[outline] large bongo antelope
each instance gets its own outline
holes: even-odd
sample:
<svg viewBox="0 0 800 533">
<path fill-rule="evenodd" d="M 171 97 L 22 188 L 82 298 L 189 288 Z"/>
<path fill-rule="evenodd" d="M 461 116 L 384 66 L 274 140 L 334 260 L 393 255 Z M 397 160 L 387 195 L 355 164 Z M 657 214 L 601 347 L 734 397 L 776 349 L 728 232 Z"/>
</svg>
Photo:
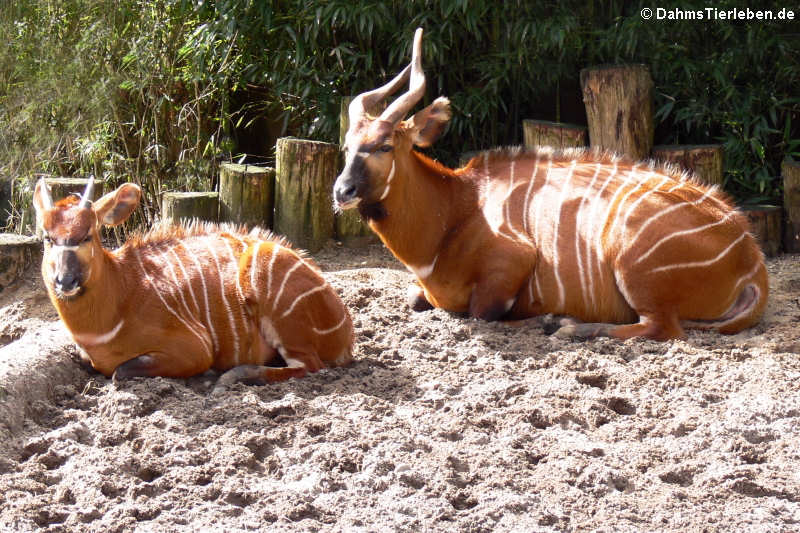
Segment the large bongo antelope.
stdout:
<svg viewBox="0 0 800 533">
<path fill-rule="evenodd" d="M 51 300 L 78 347 L 97 371 L 116 380 L 136 376 L 188 377 L 210 369 L 229 370 L 218 381 L 217 390 L 235 381 L 262 383 L 299 377 L 327 366 L 342 366 L 351 361 L 353 330 L 350 315 L 331 286 L 327 284 L 313 264 L 282 241 L 257 228 L 247 234 L 234 227 L 200 223 L 182 226 L 162 225 L 132 238 L 116 251 L 104 250 L 100 240 L 100 226 L 122 224 L 138 205 L 141 191 L 135 184 L 125 184 L 91 204 L 92 179 L 80 200 L 72 196 L 53 204 L 46 182 L 40 179 L 33 194 L 37 220 L 44 233 L 43 277 Z"/>
<path fill-rule="evenodd" d="M 356 96 L 349 108 L 350 126 L 345 139 L 346 163 L 334 186 L 334 201 L 340 209 L 356 208 L 391 251 L 416 275 L 417 285 L 410 290 L 410 303 L 416 311 L 434 306 L 488 320 L 531 317 L 544 314 L 569 315 L 585 323 L 567 323 L 556 333 L 565 336 L 670 339 L 684 336 L 684 327 L 712 328 L 731 334 L 758 322 L 769 292 L 762 252 L 748 230 L 747 221 L 716 188 L 705 186 L 673 168 L 629 160 L 603 152 L 579 150 L 555 151 L 542 147 L 528 151 L 508 149 L 483 152 L 459 170 L 448 169 L 412 148 L 430 146 L 442 132 L 450 117 L 449 101 L 442 97 L 403 121 L 425 92 L 425 78 L 421 65 L 421 29 L 416 30 L 411 64 L 385 86 Z M 410 90 L 391 103 L 378 117 L 365 112 L 410 80 Z"/>
</svg>

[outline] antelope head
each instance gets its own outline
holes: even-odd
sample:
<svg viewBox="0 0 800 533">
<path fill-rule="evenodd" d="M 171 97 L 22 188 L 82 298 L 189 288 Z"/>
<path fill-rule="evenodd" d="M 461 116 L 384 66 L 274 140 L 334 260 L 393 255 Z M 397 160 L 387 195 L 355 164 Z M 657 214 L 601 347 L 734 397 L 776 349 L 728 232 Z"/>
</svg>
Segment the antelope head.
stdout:
<svg viewBox="0 0 800 533">
<path fill-rule="evenodd" d="M 102 224 L 113 226 L 124 222 L 138 205 L 141 193 L 139 186 L 130 183 L 122 185 L 115 191 L 107 194 L 93 204 L 91 200 L 95 182 L 91 178 L 80 199 L 70 196 L 54 204 L 48 186 L 44 179 L 40 179 L 34 191 L 33 202 L 37 217 L 37 223 L 43 232 L 44 248 L 42 271 L 45 283 L 55 297 L 61 300 L 71 300 L 80 296 L 85 290 L 87 284 L 99 267 L 103 251 L 99 233 Z"/>
<path fill-rule="evenodd" d="M 413 145 L 424 147 L 430 146 L 442 132 L 450 118 L 449 99 L 441 97 L 408 119 L 403 120 L 408 113 L 422 98 L 425 92 L 425 77 L 421 63 L 422 28 L 417 28 L 414 38 L 411 63 L 392 80 L 384 86 L 361 94 L 354 98 L 349 107 L 350 126 L 345 138 L 345 167 L 334 184 L 334 203 L 340 209 L 360 208 L 362 214 L 373 212 L 368 206 L 378 206 L 387 198 L 393 183 L 399 174 L 398 167 L 410 153 Z M 408 91 L 393 102 L 377 117 L 370 115 L 367 111 L 399 89 L 406 81 L 410 81 Z"/>
</svg>

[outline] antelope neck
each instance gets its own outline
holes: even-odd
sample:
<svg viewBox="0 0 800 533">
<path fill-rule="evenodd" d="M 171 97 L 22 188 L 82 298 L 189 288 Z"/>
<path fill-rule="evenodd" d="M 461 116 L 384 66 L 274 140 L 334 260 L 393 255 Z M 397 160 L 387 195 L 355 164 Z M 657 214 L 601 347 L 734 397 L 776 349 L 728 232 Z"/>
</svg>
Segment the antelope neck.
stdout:
<svg viewBox="0 0 800 533">
<path fill-rule="evenodd" d="M 433 173 L 420 162 L 417 155 L 412 154 L 408 157 L 395 161 L 396 175 L 391 186 L 391 191 L 383 202 L 386 214 L 381 220 L 374 220 L 370 223 L 386 245 L 399 260 L 410 267 L 418 276 L 422 273 L 430 274 L 438 257 L 442 242 L 453 224 L 452 199 L 461 194 L 459 181 Z"/>
<path fill-rule="evenodd" d="M 55 301 L 62 319 L 68 326 L 77 342 L 83 339 L 102 339 L 112 333 L 118 331 L 123 318 L 119 305 L 123 292 L 116 263 L 111 255 L 104 249 L 95 260 L 96 264 L 91 265 L 91 277 L 84 283 L 84 292 L 73 301 Z"/>
</svg>

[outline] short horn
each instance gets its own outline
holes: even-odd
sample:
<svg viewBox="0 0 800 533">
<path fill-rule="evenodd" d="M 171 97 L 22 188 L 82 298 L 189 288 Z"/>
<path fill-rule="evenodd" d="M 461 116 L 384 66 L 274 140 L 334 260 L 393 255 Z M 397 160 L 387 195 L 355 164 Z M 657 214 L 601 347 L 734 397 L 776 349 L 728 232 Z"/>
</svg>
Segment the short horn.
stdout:
<svg viewBox="0 0 800 533">
<path fill-rule="evenodd" d="M 94 189 L 94 177 L 90 176 L 86 187 L 81 197 L 79 208 L 88 208 L 90 207 Z"/>
<path fill-rule="evenodd" d="M 422 68 L 422 42 L 423 28 L 417 28 L 413 42 L 410 81 L 409 91 L 404 94 L 394 101 L 380 116 L 381 119 L 395 124 L 404 118 L 414 105 L 421 100 L 425 92 L 426 82 L 424 72 Z"/>
</svg>

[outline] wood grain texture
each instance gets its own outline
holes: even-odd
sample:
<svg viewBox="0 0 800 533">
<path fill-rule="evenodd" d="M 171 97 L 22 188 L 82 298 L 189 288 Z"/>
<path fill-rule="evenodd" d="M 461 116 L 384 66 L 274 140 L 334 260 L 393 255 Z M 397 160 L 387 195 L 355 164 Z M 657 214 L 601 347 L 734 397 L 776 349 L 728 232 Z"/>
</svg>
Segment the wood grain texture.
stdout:
<svg viewBox="0 0 800 533">
<path fill-rule="evenodd" d="M 784 187 L 783 200 L 785 215 L 785 229 L 783 242 L 785 251 L 789 253 L 800 253 L 800 163 L 787 157 L 782 164 L 781 169 Z"/>
<path fill-rule="evenodd" d="M 187 222 L 195 218 L 206 221 L 216 222 L 218 215 L 218 206 L 219 194 L 215 192 L 169 192 L 162 195 L 162 218 L 173 223 Z"/>
<path fill-rule="evenodd" d="M 546 145 L 558 148 L 583 147 L 587 145 L 587 127 L 547 121 L 527 119 L 523 121 L 523 130 L 524 144 L 526 148 L 532 148 L 539 145 Z"/>
<path fill-rule="evenodd" d="M 652 157 L 658 160 L 675 164 L 684 170 L 692 172 L 705 184 L 722 186 L 723 177 L 724 155 L 723 146 L 718 144 L 709 144 L 705 145 L 661 145 L 653 147 Z"/>
<path fill-rule="evenodd" d="M 621 65 L 588 68 L 581 71 L 580 76 L 587 116 L 590 146 L 610 150 L 639 160 L 648 157 L 652 149 L 654 136 L 653 107 L 653 82 L 648 68 L 644 65 Z"/>
<path fill-rule="evenodd" d="M 334 234 L 334 216 L 332 196 L 332 190 L 339 163 L 339 148 L 336 144 L 285 137 L 277 140 L 276 151 L 276 174 L 275 197 L 274 230 L 285 236 L 295 245 L 313 252 L 319 250 Z"/>
<path fill-rule="evenodd" d="M 270 167 L 229 163 L 223 163 L 220 167 L 219 198 L 219 221 L 224 222 L 231 222 L 245 225 L 249 228 L 256 226 L 271 228 L 273 224 L 275 169 Z"/>
</svg>

